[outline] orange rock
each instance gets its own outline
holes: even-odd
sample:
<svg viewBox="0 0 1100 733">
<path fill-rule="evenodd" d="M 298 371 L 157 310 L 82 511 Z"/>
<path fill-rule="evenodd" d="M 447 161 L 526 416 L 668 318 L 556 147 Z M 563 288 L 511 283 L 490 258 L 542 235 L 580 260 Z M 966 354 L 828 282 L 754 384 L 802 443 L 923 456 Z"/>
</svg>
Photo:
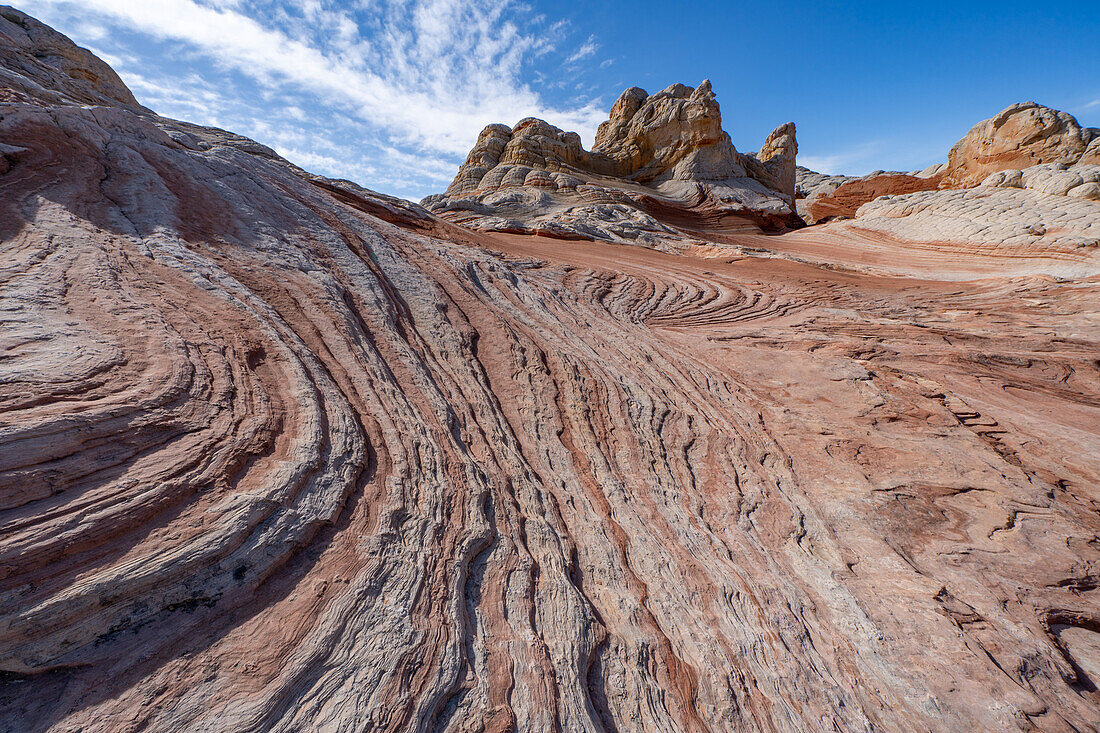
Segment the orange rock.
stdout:
<svg viewBox="0 0 1100 733">
<path fill-rule="evenodd" d="M 896 195 L 936 189 L 940 182 L 940 174 L 925 179 L 909 175 L 888 173 L 851 180 L 841 185 L 831 193 L 818 198 L 810 207 L 811 218 L 815 223 L 838 217 L 851 218 L 864 203 L 885 195 Z"/>
<path fill-rule="evenodd" d="M 1074 164 L 1080 161 L 1084 152 L 1094 137 L 1100 138 L 1100 131 L 1081 127 L 1072 115 L 1030 102 L 1011 105 L 994 117 L 977 124 L 951 149 L 943 178 L 943 186 L 954 188 L 965 188 L 977 185 L 991 173 L 1008 169 L 1020 169 L 1042 163 Z"/>
</svg>

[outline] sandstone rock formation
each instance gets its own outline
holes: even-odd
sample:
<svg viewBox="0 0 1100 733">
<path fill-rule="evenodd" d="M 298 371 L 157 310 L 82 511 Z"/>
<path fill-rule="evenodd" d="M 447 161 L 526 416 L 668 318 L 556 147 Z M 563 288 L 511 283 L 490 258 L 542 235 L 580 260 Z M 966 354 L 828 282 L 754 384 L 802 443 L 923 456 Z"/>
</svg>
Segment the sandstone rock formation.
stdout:
<svg viewBox="0 0 1100 733">
<path fill-rule="evenodd" d="M 882 231 L 907 240 L 923 242 L 960 241 L 986 245 L 1100 250 L 1100 165 L 1067 166 L 1060 164 L 1043 164 L 1020 170 L 1006 170 L 991 174 L 977 187 L 965 190 L 928 191 L 913 195 L 883 196 L 861 206 L 856 213 L 859 227 Z"/>
<path fill-rule="evenodd" d="M 28 15 L 8 6 L 0 6 L 0 83 L 5 95 L 0 101 L 21 101 L 76 102 L 84 104 L 118 106 L 136 110 L 143 110 L 130 91 L 109 66 L 90 52 Z"/>
<path fill-rule="evenodd" d="M 1096 185 L 1100 180 L 1100 165 L 1089 164 L 1069 166 L 1061 164 L 1043 164 L 1029 167 L 1021 170 L 1009 170 L 993 173 L 981 182 L 982 187 L 991 187 L 1026 189 L 1054 196 L 1066 196 L 1096 200 L 1092 194 Z"/>
<path fill-rule="evenodd" d="M 947 165 L 946 163 L 935 163 L 919 171 L 915 171 L 909 174 L 919 178 L 930 178 L 943 172 Z"/>
<path fill-rule="evenodd" d="M 608 119 L 598 128 L 593 154 L 610 160 L 611 168 L 597 171 L 643 183 L 666 180 L 693 181 L 721 180 L 733 176 L 740 177 L 746 175 L 728 135 L 722 128 L 719 107 L 709 80 L 704 80 L 696 89 L 677 83 L 651 96 L 636 87 L 626 90 L 614 104 Z"/>
<path fill-rule="evenodd" d="M 818 223 L 811 215 L 812 205 L 820 198 L 830 194 L 845 183 L 856 178 L 850 176 L 826 174 L 811 170 L 797 165 L 795 191 L 796 211 L 806 224 L 812 224 Z"/>
<path fill-rule="evenodd" d="M 803 179 L 808 187 L 808 194 L 799 203 L 799 213 L 809 225 L 837 218 L 852 218 L 863 204 L 883 196 L 889 196 L 936 189 L 941 178 L 937 175 L 920 177 L 902 173 L 876 172 L 856 179 L 844 176 L 823 176 L 815 181 L 812 176 L 804 175 Z"/>
<path fill-rule="evenodd" d="M 944 187 L 963 188 L 975 186 L 992 173 L 1003 170 L 1024 168 L 1037 164 L 1049 163 L 1070 165 L 1080 162 L 1094 162 L 1095 148 L 1090 151 L 1087 159 L 1081 160 L 1093 139 L 1100 139 L 1100 130 L 1093 128 L 1082 128 L 1074 117 L 1068 113 L 1048 108 L 1032 102 L 1025 102 L 1008 107 L 997 115 L 974 126 L 950 151 L 944 174 Z"/>
<path fill-rule="evenodd" d="M 579 136 L 530 117 L 511 128 L 496 123 L 485 128 L 445 194 L 430 196 L 422 202 L 430 210 L 465 226 L 487 231 L 542 234 L 562 238 L 588 238 L 631 242 L 661 249 L 680 246 L 692 229 L 707 223 L 738 222 L 775 230 L 801 224 L 794 212 L 794 161 L 797 150 L 793 123 L 782 125 L 768 137 L 758 156 L 739 154 L 722 128 L 719 107 L 708 80 L 693 89 L 678 83 L 652 96 L 635 86 L 623 92 L 599 128 L 592 152 L 583 150 Z"/>
<path fill-rule="evenodd" d="M 743 156 L 742 160 L 753 177 L 765 183 L 770 187 L 783 193 L 793 208 L 795 195 L 797 143 L 795 137 L 795 123 L 787 123 L 777 128 L 769 135 L 758 153 Z"/>
<path fill-rule="evenodd" d="M 1096 654 L 1100 630 L 1100 370 L 1100 266 L 1095 249 L 1013 244 L 982 250 L 943 241 L 925 245 L 826 224 L 777 237 L 697 226 L 707 244 L 682 257 L 638 247 L 466 231 L 411 204 L 302 172 L 260 145 L 223 131 L 168 120 L 85 85 L 102 67 L 35 66 L 34 52 L 6 48 L 0 105 L 0 565 L 0 731 L 497 731 L 1092 730 L 1100 716 Z M 0 29 L 9 39 L 28 26 L 55 49 L 63 41 L 5 7 Z M 1004 194 L 1091 201 L 988 186 Z"/>
<path fill-rule="evenodd" d="M 1100 217 L 1100 169 L 1092 162 L 1100 131 L 1081 127 L 1072 115 L 1028 102 L 1011 106 L 993 118 L 978 124 L 951 149 L 947 164 L 931 166 L 915 175 L 874 173 L 859 180 L 800 171 L 798 212 L 810 225 L 835 218 L 859 217 L 858 226 L 914 242 L 963 241 L 976 245 L 1051 246 L 1055 248 L 1100 247 Z M 1017 189 L 991 192 L 990 188 Z"/>
<path fill-rule="evenodd" d="M 902 239 L 921 242 L 960 241 L 993 246 L 1052 247 L 1063 249 L 1083 248 L 1097 250 L 1100 246 L 1100 202 L 1082 198 L 1056 197 L 1030 191 L 990 186 L 964 190 L 930 191 L 895 197 L 888 196 L 876 199 L 859 208 L 855 225 L 889 233 Z"/>
</svg>

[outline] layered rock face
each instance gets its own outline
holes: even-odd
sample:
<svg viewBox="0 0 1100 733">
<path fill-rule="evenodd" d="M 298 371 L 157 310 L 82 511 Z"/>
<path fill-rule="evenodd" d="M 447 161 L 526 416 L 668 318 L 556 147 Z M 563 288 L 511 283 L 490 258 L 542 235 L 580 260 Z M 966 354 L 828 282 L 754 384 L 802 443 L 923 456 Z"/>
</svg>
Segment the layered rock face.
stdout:
<svg viewBox="0 0 1100 733">
<path fill-rule="evenodd" d="M 827 176 L 803 169 L 804 173 L 800 171 L 796 203 L 799 215 L 810 225 L 833 219 L 854 217 L 862 205 L 881 196 L 898 195 L 920 191 L 937 189 L 941 176 L 933 175 L 924 177 L 901 173 L 876 172 L 859 178 L 837 175 Z"/>
<path fill-rule="evenodd" d="M 753 177 L 764 182 L 770 187 L 781 192 L 794 208 L 797 146 L 794 123 L 785 123 L 769 134 L 757 155 L 750 154 L 743 156 L 742 161 Z"/>
<path fill-rule="evenodd" d="M 1100 407 L 1098 258 L 1088 249 L 912 243 L 819 226 L 776 237 L 699 227 L 701 259 L 600 242 L 577 243 L 461 229 L 414 205 L 302 172 L 252 140 L 159 117 L 112 95 L 90 102 L 87 74 L 35 60 L 63 40 L 11 9 L 0 9 L 0 34 L 38 39 L 6 56 L 0 117 L 0 607 L 0 731 L 495 731 L 1092 730 L 1098 718 Z"/>
<path fill-rule="evenodd" d="M 534 118 L 524 119 L 513 128 L 497 124 L 486 127 L 445 194 L 430 196 L 422 202 L 428 209 L 449 219 L 480 230 L 540 234 L 562 238 L 586 238 L 633 242 L 657 248 L 679 247 L 695 226 L 722 222 L 747 224 L 774 230 L 801 223 L 793 213 L 796 144 L 794 124 L 787 122 L 770 135 L 758 156 L 739 154 L 722 128 L 719 107 L 708 80 L 695 89 L 677 83 L 653 96 L 636 87 L 626 90 L 614 104 L 607 121 L 600 125 L 592 152 L 583 150 L 579 136 Z"/>
<path fill-rule="evenodd" d="M 882 196 L 861 206 L 856 213 L 858 226 L 883 231 L 911 241 L 966 241 L 984 245 L 1043 246 L 1094 251 L 1100 249 L 1100 165 L 1067 166 L 1059 164 L 1044 164 L 1023 169 L 994 172 L 977 187 L 971 189 L 930 191 L 906 196 Z"/>
<path fill-rule="evenodd" d="M 691 181 L 707 181 L 746 176 L 739 157 L 727 133 L 722 129 L 719 107 L 709 81 L 705 81 L 694 89 L 678 83 L 653 96 L 636 87 L 626 90 L 612 107 L 609 118 L 598 129 L 593 152 L 614 162 L 611 174 L 643 183 L 666 180 Z"/>
</svg>

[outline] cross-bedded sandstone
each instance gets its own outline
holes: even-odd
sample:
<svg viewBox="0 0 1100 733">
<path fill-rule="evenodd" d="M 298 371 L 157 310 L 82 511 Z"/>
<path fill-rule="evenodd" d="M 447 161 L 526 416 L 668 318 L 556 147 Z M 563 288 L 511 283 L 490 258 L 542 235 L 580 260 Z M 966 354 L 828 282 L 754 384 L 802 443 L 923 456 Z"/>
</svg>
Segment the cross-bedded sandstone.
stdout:
<svg viewBox="0 0 1100 733">
<path fill-rule="evenodd" d="M 1088 730 L 1097 724 L 1100 397 L 1096 251 L 900 241 L 871 231 L 816 227 L 775 238 L 696 220 L 697 242 L 681 256 L 635 247 L 464 230 L 414 205 L 300 171 L 252 140 L 166 119 L 66 80 L 64 66 L 52 87 L 18 69 L 6 75 L 0 118 L 0 618 L 0 729 L 16 731 L 357 731 Z M 33 27 L 19 68 L 33 68 L 36 43 L 62 43 L 16 11 L 0 10 L 0 44 Z"/>
</svg>

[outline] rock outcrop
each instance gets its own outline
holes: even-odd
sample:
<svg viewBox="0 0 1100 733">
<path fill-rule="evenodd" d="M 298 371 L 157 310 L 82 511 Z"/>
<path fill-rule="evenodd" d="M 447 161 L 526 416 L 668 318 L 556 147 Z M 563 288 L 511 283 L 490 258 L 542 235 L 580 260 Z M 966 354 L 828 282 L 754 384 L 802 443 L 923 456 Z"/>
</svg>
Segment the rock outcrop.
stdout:
<svg viewBox="0 0 1100 733">
<path fill-rule="evenodd" d="M 881 196 L 894 195 L 938 188 L 940 179 L 938 166 L 934 166 L 915 174 L 879 170 L 860 177 L 823 174 L 801 167 L 797 168 L 795 192 L 797 213 L 808 224 L 816 224 L 840 218 L 853 218 L 861 205 Z"/>
<path fill-rule="evenodd" d="M 915 175 L 876 173 L 856 180 L 800 172 L 799 214 L 810 224 L 837 218 L 858 217 L 858 226 L 914 242 L 965 241 L 975 245 L 1070 248 L 1095 248 L 1100 245 L 1100 182 L 1094 162 L 1100 131 L 1081 127 L 1072 115 L 1029 102 L 1010 106 L 998 115 L 975 126 L 951 150 L 946 164 L 933 166 Z"/>
<path fill-rule="evenodd" d="M 939 175 L 923 178 L 901 173 L 878 173 L 843 182 L 829 193 L 819 193 L 809 203 L 807 223 L 817 223 L 837 218 L 852 218 L 863 204 L 883 196 L 892 196 L 937 189 L 939 182 Z"/>
<path fill-rule="evenodd" d="M 1094 194 L 1096 184 L 1100 181 L 1100 165 L 1087 164 L 1068 166 L 1061 164 L 1044 164 L 1029 167 L 1021 170 L 1007 170 L 994 173 L 982 181 L 981 186 L 990 187 L 1025 189 L 1053 196 L 1066 196 L 1093 200 L 1097 200 Z"/>
<path fill-rule="evenodd" d="M 714 181 L 746 176 L 739 157 L 727 133 L 722 129 L 719 107 L 709 80 L 705 80 L 696 89 L 677 83 L 651 96 L 636 87 L 626 90 L 614 104 L 608 119 L 598 129 L 593 152 L 612 161 L 612 168 L 608 174 L 646 184 L 666 180 L 691 181 Z"/>
<path fill-rule="evenodd" d="M 947 166 L 947 164 L 942 162 L 930 165 L 919 171 L 914 171 L 909 174 L 919 178 L 930 178 L 942 173 Z"/>
<path fill-rule="evenodd" d="M 857 178 L 849 176 L 820 173 L 797 165 L 795 190 L 796 210 L 799 216 L 808 224 L 818 223 L 813 219 L 811 212 L 812 205 L 819 199 L 832 193 L 843 184 Z"/>
<path fill-rule="evenodd" d="M 0 6 L 0 82 L 5 96 L 0 101 L 77 102 L 84 104 L 118 106 L 136 110 L 143 109 L 113 69 L 89 51 L 78 46 L 69 39 L 24 13 L 8 6 Z"/>
<path fill-rule="evenodd" d="M 913 242 L 967 242 L 979 245 L 1019 247 L 1023 250 L 1050 247 L 1062 250 L 1085 249 L 1095 251 L 1100 249 L 1100 202 L 1083 198 L 1057 197 L 1028 190 L 986 186 L 970 189 L 921 192 L 903 196 L 885 196 L 866 203 L 856 213 L 855 226 L 879 231 Z"/>
<path fill-rule="evenodd" d="M 856 213 L 858 226 L 883 232 L 915 242 L 960 241 L 993 246 L 1005 245 L 1023 248 L 1046 247 L 1100 251 L 1100 165 L 1042 164 L 1019 170 L 1004 170 L 989 175 L 979 186 L 970 189 L 929 191 L 912 195 L 884 196 L 865 203 Z"/>
<path fill-rule="evenodd" d="M 301 171 L 255 141 L 157 116 L 117 93 L 88 100 L 105 77 L 99 65 L 63 66 L 28 84 L 35 54 L 7 48 L 0 103 L 0 543 L 0 731 L 148 731 L 838 731 L 1093 730 L 1100 715 L 1096 653 L 1100 632 L 1100 394 L 1097 262 L 1094 251 L 906 243 L 868 231 L 814 227 L 776 237 L 699 225 L 692 257 L 600 242 L 576 243 L 465 230 L 408 203 Z M 555 160 L 572 155 L 568 138 L 544 135 Z M 1093 202 L 989 185 L 987 192 Z M 49 48 L 63 40 L 34 26 Z"/>
<path fill-rule="evenodd" d="M 1093 140 L 1100 138 L 1100 130 L 1081 127 L 1071 114 L 1029 102 L 1009 106 L 997 115 L 974 126 L 950 151 L 946 168 L 943 172 L 943 186 L 951 188 L 968 188 L 977 185 L 990 174 L 1004 170 L 1021 169 L 1038 164 L 1060 164 L 1071 165 L 1080 162 L 1089 163 L 1100 148 L 1092 148 L 1086 158 L 1085 153 Z"/>
<path fill-rule="evenodd" d="M 742 160 L 753 177 L 783 194 L 794 208 L 796 177 L 796 162 L 797 146 L 794 123 L 785 123 L 769 134 L 759 152 L 743 156 Z"/>
<path fill-rule="evenodd" d="M 794 214 L 794 162 L 797 149 L 794 124 L 788 122 L 770 135 L 758 156 L 739 154 L 722 128 L 719 107 L 708 80 L 693 89 L 678 83 L 652 96 L 635 86 L 625 91 L 613 105 L 608 120 L 600 125 L 592 151 L 583 150 L 579 136 L 530 117 L 511 128 L 496 123 L 485 128 L 445 194 L 430 196 L 422 202 L 428 209 L 462 225 L 482 230 L 633 242 L 659 248 L 681 245 L 694 225 L 737 220 L 773 231 L 801 224 Z"/>
</svg>

